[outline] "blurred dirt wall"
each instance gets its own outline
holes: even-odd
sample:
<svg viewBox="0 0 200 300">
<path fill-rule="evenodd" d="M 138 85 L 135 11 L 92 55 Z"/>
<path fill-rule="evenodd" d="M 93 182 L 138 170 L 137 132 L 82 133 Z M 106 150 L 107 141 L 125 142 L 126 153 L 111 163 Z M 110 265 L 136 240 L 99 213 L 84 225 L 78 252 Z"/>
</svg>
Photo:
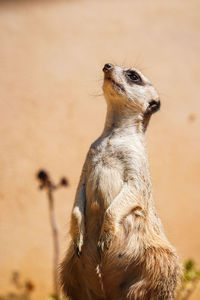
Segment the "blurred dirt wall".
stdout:
<svg viewBox="0 0 200 300">
<path fill-rule="evenodd" d="M 149 155 L 156 207 L 161 217 L 168 237 L 177 248 L 182 260 L 191 257 L 200 263 L 200 116 L 200 64 L 199 60 L 200 46 L 200 2 L 195 0 L 169 1 L 129 1 L 69 1 L 65 1 L 0 1 L 0 8 L 0 134 L 1 138 L 0 161 L 0 295 L 4 295 L 12 289 L 10 279 L 13 271 L 19 271 L 23 279 L 31 279 L 35 286 L 32 299 L 44 300 L 51 291 L 52 285 L 52 242 L 45 194 L 39 191 L 35 175 L 39 168 L 47 168 L 56 182 L 63 174 L 70 179 L 70 187 L 56 192 L 56 212 L 60 226 L 61 255 L 64 255 L 68 240 L 68 229 L 70 212 L 83 161 L 89 146 L 101 132 L 104 122 L 106 107 L 101 90 L 103 75 L 101 70 L 104 63 L 109 62 L 138 67 L 150 78 L 160 93 L 162 104 L 161 111 L 152 117 L 147 135 Z M 192 299 L 200 299 L 197 292 Z"/>
</svg>

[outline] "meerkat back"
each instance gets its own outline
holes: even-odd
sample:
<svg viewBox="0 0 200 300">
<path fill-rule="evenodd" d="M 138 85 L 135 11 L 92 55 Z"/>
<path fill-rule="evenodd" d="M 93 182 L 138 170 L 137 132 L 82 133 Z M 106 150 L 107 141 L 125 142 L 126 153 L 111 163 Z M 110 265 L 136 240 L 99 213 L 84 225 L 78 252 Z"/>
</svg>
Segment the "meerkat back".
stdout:
<svg viewBox="0 0 200 300">
<path fill-rule="evenodd" d="M 157 91 L 147 78 L 139 71 L 134 68 L 128 68 L 106 64 L 103 69 L 104 73 L 104 80 L 103 89 L 107 105 L 107 114 L 104 128 L 100 137 L 91 145 L 85 161 L 77 190 L 71 217 L 70 233 L 72 239 L 61 269 L 61 282 L 64 293 L 73 300 L 105 299 L 116 300 L 120 299 L 141 300 L 173 300 L 179 282 L 181 271 L 176 252 L 167 239 L 163 231 L 162 225 L 154 207 L 145 140 L 145 134 L 151 115 L 160 109 L 160 101 Z"/>
</svg>

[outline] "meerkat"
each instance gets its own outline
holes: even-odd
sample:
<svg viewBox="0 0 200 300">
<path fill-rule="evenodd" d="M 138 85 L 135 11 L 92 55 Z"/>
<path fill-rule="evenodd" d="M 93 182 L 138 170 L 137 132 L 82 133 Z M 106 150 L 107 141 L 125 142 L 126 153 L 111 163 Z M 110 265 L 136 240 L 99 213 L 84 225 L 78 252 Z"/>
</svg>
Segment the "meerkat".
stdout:
<svg viewBox="0 0 200 300">
<path fill-rule="evenodd" d="M 161 222 L 156 213 L 152 196 L 152 189 L 145 140 L 145 134 L 151 115 L 160 109 L 160 101 L 157 91 L 147 78 L 136 68 L 127 68 L 110 64 L 106 64 L 103 69 L 104 73 L 103 91 L 107 104 L 107 114 L 104 128 L 100 137 L 91 145 L 85 161 L 79 183 L 71 216 L 70 232 L 72 240 L 61 268 L 61 283 L 64 294 L 73 300 L 162 300 L 173 300 L 179 282 L 181 271 L 176 252 L 169 242 L 164 233 Z"/>
</svg>

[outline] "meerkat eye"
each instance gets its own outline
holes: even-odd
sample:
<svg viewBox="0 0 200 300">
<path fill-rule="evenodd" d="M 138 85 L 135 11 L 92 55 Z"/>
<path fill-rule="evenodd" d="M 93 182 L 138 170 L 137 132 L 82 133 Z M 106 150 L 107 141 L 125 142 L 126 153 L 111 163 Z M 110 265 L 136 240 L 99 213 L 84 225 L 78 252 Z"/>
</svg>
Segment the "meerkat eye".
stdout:
<svg viewBox="0 0 200 300">
<path fill-rule="evenodd" d="M 142 80 L 140 76 L 134 71 L 128 70 L 126 73 L 126 77 L 133 82 L 137 84 L 142 84 Z"/>
</svg>

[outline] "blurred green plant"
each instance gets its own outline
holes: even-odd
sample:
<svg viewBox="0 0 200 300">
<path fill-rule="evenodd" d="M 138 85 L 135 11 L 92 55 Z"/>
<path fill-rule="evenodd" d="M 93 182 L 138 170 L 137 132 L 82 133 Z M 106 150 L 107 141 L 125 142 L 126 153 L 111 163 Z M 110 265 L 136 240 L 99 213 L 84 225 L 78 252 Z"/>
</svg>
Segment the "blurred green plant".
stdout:
<svg viewBox="0 0 200 300">
<path fill-rule="evenodd" d="M 196 289 L 197 287 L 200 283 L 200 271 L 198 268 L 197 270 L 196 264 L 193 259 L 189 259 L 185 261 L 184 266 L 184 272 L 183 276 L 182 283 L 180 290 L 177 296 L 177 300 L 187 300 L 191 298 L 191 296 Z"/>
</svg>

